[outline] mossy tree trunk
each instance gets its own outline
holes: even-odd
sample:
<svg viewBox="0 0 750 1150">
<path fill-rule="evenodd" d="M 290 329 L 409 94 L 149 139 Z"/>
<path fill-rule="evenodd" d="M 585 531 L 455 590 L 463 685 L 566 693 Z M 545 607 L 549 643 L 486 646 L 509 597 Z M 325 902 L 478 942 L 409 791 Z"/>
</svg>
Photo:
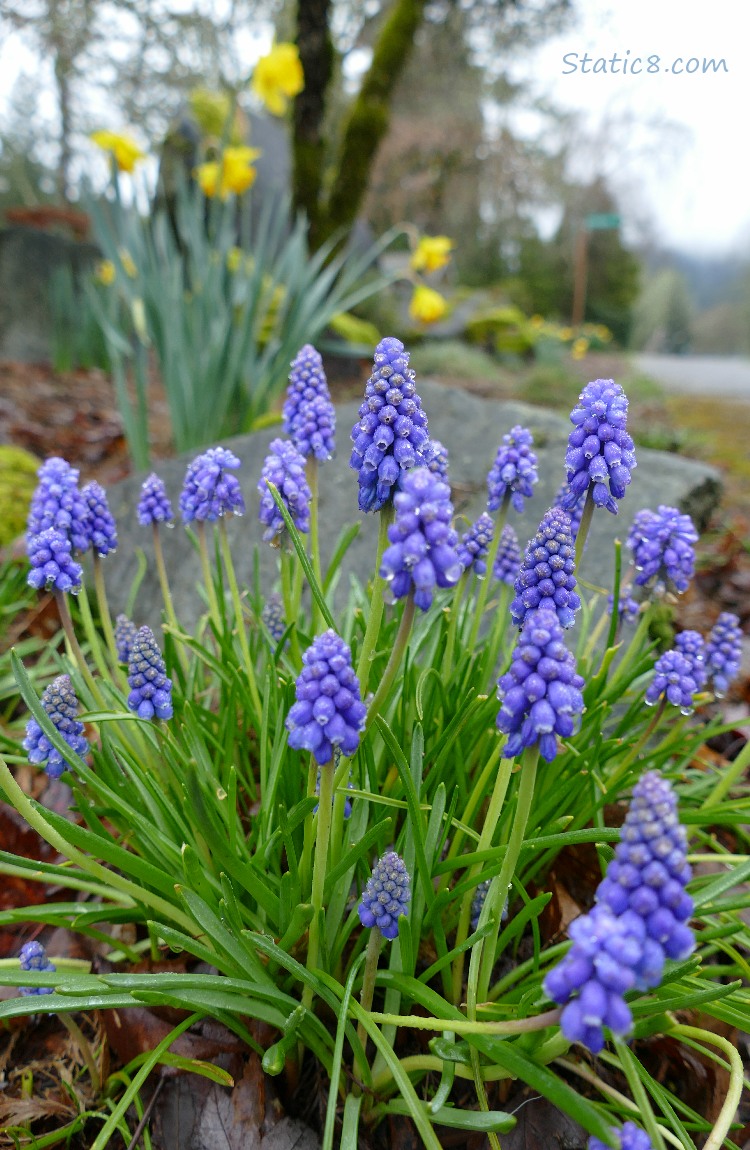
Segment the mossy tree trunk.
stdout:
<svg viewBox="0 0 750 1150">
<path fill-rule="evenodd" d="M 305 76 L 305 87 L 295 100 L 293 111 L 293 190 L 295 210 L 304 212 L 309 222 L 311 246 L 317 248 L 321 241 L 321 213 L 326 152 L 323 128 L 327 95 L 333 74 L 334 50 L 329 28 L 331 0 L 298 0 L 297 13 L 297 37 L 299 53 Z"/>
</svg>

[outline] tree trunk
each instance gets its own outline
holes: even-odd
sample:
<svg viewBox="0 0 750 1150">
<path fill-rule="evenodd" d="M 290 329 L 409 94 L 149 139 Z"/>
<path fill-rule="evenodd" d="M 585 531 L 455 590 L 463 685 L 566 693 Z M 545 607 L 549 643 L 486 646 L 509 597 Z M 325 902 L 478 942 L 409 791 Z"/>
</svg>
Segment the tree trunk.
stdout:
<svg viewBox="0 0 750 1150">
<path fill-rule="evenodd" d="M 293 113 L 293 195 L 295 211 L 304 211 L 309 223 L 311 247 L 316 248 L 320 245 L 320 220 L 325 152 L 323 129 L 326 98 L 333 71 L 334 50 L 329 28 L 331 0 L 298 0 L 297 15 L 297 41 L 305 79 L 304 89 L 295 99 Z"/>
</svg>

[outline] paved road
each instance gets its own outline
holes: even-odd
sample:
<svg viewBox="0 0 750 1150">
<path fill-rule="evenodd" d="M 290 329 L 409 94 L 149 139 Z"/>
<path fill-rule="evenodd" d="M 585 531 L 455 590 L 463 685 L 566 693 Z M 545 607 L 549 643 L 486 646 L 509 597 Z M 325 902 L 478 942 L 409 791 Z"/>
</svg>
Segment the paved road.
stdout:
<svg viewBox="0 0 750 1150">
<path fill-rule="evenodd" d="M 682 356 L 639 354 L 633 357 L 639 371 L 654 378 L 668 390 L 688 394 L 713 395 L 750 402 L 750 359 L 735 357 L 701 356 Z"/>
</svg>

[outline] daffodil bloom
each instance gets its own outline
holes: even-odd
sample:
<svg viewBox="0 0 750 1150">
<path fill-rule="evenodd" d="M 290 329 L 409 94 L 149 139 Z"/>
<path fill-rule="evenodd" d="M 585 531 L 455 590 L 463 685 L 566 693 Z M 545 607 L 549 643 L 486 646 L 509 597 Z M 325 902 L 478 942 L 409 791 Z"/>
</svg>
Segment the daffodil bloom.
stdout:
<svg viewBox="0 0 750 1150">
<path fill-rule="evenodd" d="M 226 258 L 226 264 L 227 270 L 231 273 L 235 273 L 239 268 L 242 261 L 243 252 L 241 248 L 237 246 L 233 246 L 227 251 Z"/>
<path fill-rule="evenodd" d="M 543 317 L 538 314 L 534 314 L 530 319 L 530 325 L 536 329 L 540 329 L 544 327 L 545 322 Z"/>
<path fill-rule="evenodd" d="M 100 260 L 95 266 L 94 275 L 98 283 L 109 287 L 114 281 L 116 277 L 116 269 L 114 263 L 110 260 Z"/>
<path fill-rule="evenodd" d="M 123 269 L 129 278 L 134 279 L 137 274 L 137 269 L 134 260 L 126 248 L 118 248 L 118 255 Z"/>
<path fill-rule="evenodd" d="M 558 330 L 558 337 L 561 341 L 565 342 L 569 342 L 573 337 L 573 332 L 572 328 L 568 327 L 564 327 Z"/>
<path fill-rule="evenodd" d="M 422 236 L 411 258 L 411 265 L 414 270 L 429 274 L 442 268 L 449 263 L 454 243 L 449 237 L 442 235 L 437 236 Z"/>
<path fill-rule="evenodd" d="M 223 201 L 231 194 L 241 195 L 255 182 L 256 170 L 252 162 L 261 155 L 260 150 L 246 146 L 226 147 L 220 161 L 210 161 L 198 166 L 194 171 L 205 197 L 212 198 L 218 193 Z"/>
<path fill-rule="evenodd" d="M 409 309 L 409 314 L 412 320 L 425 324 L 430 324 L 439 321 L 446 313 L 448 309 L 447 301 L 441 294 L 422 284 L 415 287 Z"/>
<path fill-rule="evenodd" d="M 258 61 L 253 74 L 251 86 L 254 93 L 262 102 L 271 114 L 280 116 L 285 113 L 289 99 L 301 92 L 304 86 L 304 75 L 296 45 L 289 43 L 279 43 L 274 46 L 269 53 Z"/>
<path fill-rule="evenodd" d="M 146 156 L 143 150 L 128 136 L 105 130 L 93 132 L 90 137 L 92 141 L 105 151 L 109 152 L 117 169 L 130 173 L 134 170 L 135 164 Z"/>
<path fill-rule="evenodd" d="M 575 340 L 572 345 L 571 352 L 572 358 L 578 360 L 584 357 L 589 348 L 589 341 L 582 337 Z"/>
</svg>

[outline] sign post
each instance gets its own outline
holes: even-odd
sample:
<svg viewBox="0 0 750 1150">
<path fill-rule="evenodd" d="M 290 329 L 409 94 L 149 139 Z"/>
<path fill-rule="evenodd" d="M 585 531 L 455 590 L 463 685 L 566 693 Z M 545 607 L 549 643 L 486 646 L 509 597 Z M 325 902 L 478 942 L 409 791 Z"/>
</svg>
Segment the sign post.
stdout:
<svg viewBox="0 0 750 1150">
<path fill-rule="evenodd" d="M 616 213 L 594 213 L 588 215 L 577 233 L 574 260 L 574 284 L 571 326 L 575 328 L 581 325 L 584 321 L 588 271 L 588 239 L 590 231 L 618 229 L 622 218 Z"/>
</svg>

